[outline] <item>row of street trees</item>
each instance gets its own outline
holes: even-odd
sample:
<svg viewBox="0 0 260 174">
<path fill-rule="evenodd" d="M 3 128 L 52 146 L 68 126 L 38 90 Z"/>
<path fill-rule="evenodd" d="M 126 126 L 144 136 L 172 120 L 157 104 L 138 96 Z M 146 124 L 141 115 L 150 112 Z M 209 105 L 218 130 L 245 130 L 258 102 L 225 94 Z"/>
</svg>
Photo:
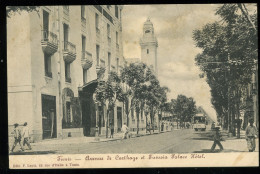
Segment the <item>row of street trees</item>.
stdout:
<svg viewBox="0 0 260 174">
<path fill-rule="evenodd" d="M 96 100 L 106 107 L 107 112 L 106 119 L 106 125 L 107 129 L 106 132 L 106 136 L 108 136 L 108 126 L 109 114 L 113 109 L 115 105 L 116 101 L 123 102 L 125 112 L 127 120 L 127 124 L 129 127 L 129 118 L 130 112 L 135 112 L 137 120 L 137 135 L 139 132 L 139 126 L 140 118 L 141 114 L 145 113 L 146 121 L 149 114 L 152 126 L 154 122 L 155 115 L 167 100 L 167 96 L 166 93 L 170 90 L 166 87 L 161 87 L 159 82 L 157 78 L 154 74 L 152 70 L 145 64 L 141 63 L 132 63 L 127 65 L 121 70 L 120 75 L 113 71 L 109 72 L 107 81 L 100 81 L 95 92 Z"/>
<path fill-rule="evenodd" d="M 252 14 L 249 14 L 247 5 L 243 4 L 225 4 L 216 9 L 216 15 L 220 15 L 221 21 L 207 24 L 201 29 L 194 31 L 193 36 L 196 46 L 202 49 L 202 53 L 198 54 L 195 59 L 197 64 L 203 72 L 202 77 L 206 75 L 207 81 L 211 89 L 212 103 L 217 113 L 219 120 L 222 120 L 223 126 L 226 129 L 235 136 L 236 134 L 236 124 L 237 126 L 237 136 L 240 137 L 240 122 L 236 122 L 240 117 L 240 111 L 246 109 L 246 107 L 243 103 L 244 100 L 251 100 L 246 93 L 248 86 L 251 82 L 252 78 L 252 74 L 258 58 L 257 29 L 257 15 L 255 10 Z"/>
</svg>

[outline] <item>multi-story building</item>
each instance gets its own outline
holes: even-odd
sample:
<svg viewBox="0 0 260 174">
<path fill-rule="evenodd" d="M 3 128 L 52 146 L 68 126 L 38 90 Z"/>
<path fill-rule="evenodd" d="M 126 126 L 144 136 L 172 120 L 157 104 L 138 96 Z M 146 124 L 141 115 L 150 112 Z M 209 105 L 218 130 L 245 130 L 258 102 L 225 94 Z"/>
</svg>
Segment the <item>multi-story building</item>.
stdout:
<svg viewBox="0 0 260 174">
<path fill-rule="evenodd" d="M 71 136 L 93 136 L 96 132 L 100 134 L 105 134 L 105 121 L 114 122 L 115 132 L 120 128 L 125 120 L 123 113 L 123 108 L 122 103 L 117 103 L 114 109 L 107 121 L 105 108 L 97 104 L 92 97 L 99 80 L 106 80 L 108 72 L 113 71 L 119 72 L 123 65 L 122 44 L 122 27 L 121 14 L 123 7 L 119 5 L 101 5 L 87 6 L 41 6 L 38 12 L 23 12 L 14 15 L 7 19 L 8 91 L 8 122 L 10 126 L 16 123 L 20 124 L 27 122 L 30 127 L 34 141 L 51 138 L 59 138 Z"/>
</svg>

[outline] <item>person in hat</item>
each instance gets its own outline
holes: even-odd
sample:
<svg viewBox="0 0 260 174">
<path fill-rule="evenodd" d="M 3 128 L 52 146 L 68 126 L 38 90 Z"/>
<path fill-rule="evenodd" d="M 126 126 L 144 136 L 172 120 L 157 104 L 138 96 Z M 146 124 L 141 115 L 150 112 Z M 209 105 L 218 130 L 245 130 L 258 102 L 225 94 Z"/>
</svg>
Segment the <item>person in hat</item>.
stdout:
<svg viewBox="0 0 260 174">
<path fill-rule="evenodd" d="M 21 141 L 22 137 L 21 134 L 21 130 L 19 128 L 19 124 L 15 123 L 14 126 L 13 135 L 14 133 L 14 143 L 11 150 L 12 153 L 15 148 L 17 144 L 17 142 L 20 146 L 22 151 L 24 151 L 23 146 L 22 148 Z"/>
<path fill-rule="evenodd" d="M 216 145 L 218 145 L 221 151 L 224 149 L 220 141 L 221 141 L 222 136 L 221 135 L 220 130 L 220 126 L 217 126 L 213 129 L 215 129 L 215 133 L 213 138 L 214 142 L 211 148 L 211 152 L 214 152 Z"/>
<path fill-rule="evenodd" d="M 245 131 L 245 135 L 247 142 L 247 144 L 249 152 L 253 152 L 254 151 L 256 146 L 255 139 L 257 136 L 257 130 L 255 126 L 253 125 L 254 121 L 252 118 L 250 121 L 249 119 L 249 123 L 250 123 L 247 127 Z"/>
<path fill-rule="evenodd" d="M 30 133 L 29 135 L 29 129 L 27 125 L 27 121 L 26 123 L 25 121 L 22 133 L 23 141 L 23 146 L 25 146 L 25 143 L 28 147 L 30 151 L 32 149 L 29 141 L 30 135 L 29 137 Z"/>
</svg>

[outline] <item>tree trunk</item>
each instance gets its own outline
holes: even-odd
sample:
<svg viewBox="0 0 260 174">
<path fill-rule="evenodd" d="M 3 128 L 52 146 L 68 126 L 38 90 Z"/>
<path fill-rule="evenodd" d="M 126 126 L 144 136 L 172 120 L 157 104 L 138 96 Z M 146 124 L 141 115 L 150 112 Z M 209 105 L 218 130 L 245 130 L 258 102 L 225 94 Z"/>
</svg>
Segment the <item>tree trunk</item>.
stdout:
<svg viewBox="0 0 260 174">
<path fill-rule="evenodd" d="M 106 138 L 108 138 L 108 127 L 109 123 L 108 125 L 109 120 L 109 116 L 110 110 L 107 110 L 107 115 L 106 128 Z"/>
<path fill-rule="evenodd" d="M 140 122 L 139 115 L 139 111 L 136 111 L 137 121 L 137 136 L 139 133 L 139 120 Z"/>
</svg>

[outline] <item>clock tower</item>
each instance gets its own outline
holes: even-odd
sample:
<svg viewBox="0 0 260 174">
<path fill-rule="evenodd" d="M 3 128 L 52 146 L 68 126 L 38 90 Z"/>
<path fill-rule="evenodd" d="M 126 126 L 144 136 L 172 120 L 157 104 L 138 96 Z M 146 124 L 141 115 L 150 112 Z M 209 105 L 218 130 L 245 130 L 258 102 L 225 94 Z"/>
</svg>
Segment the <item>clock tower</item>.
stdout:
<svg viewBox="0 0 260 174">
<path fill-rule="evenodd" d="M 144 24 L 143 27 L 143 35 L 141 39 L 140 38 L 141 54 L 141 61 L 146 64 L 153 69 L 154 72 L 156 76 L 158 75 L 157 58 L 157 52 L 158 42 L 156 37 L 154 33 L 154 29 L 153 24 L 150 20 L 149 17 Z"/>
</svg>

